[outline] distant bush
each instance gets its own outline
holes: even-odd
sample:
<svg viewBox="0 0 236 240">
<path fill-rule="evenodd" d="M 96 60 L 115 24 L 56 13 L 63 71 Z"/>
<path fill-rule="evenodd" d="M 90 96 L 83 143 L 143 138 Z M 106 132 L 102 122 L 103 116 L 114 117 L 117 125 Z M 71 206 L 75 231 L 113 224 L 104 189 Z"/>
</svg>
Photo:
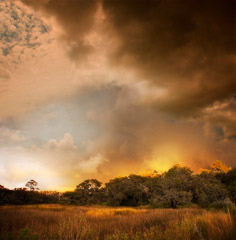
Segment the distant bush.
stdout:
<svg viewBox="0 0 236 240">
<path fill-rule="evenodd" d="M 236 213 L 236 207 L 234 203 L 232 203 L 232 201 L 228 198 L 222 201 L 216 201 L 210 204 L 207 209 L 210 210 L 218 210 L 228 212 L 228 211 Z"/>
</svg>

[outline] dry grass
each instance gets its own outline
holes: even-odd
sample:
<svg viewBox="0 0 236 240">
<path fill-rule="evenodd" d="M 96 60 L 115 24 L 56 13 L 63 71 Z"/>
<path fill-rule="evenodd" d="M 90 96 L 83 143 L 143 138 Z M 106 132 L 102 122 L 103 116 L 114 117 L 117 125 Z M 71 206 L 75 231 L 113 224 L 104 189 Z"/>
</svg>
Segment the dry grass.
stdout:
<svg viewBox="0 0 236 240">
<path fill-rule="evenodd" d="M 63 206 L 61 205 L 37 205 L 0 207 L 0 240 L 54 240 L 94 240 L 98 239 L 115 240 L 140 240 L 144 239 L 153 240 L 199 240 L 203 239 L 214 240 L 219 240 L 234 239 L 233 232 L 234 225 L 233 218 L 229 213 L 217 212 L 208 212 L 202 209 L 181 209 L 177 210 L 169 209 L 150 209 L 128 208 L 89 207 L 88 207 Z"/>
<path fill-rule="evenodd" d="M 86 211 L 86 215 L 88 216 L 95 217 L 109 217 L 117 215 L 125 215 L 138 214 L 142 214 L 147 212 L 147 210 L 145 209 L 126 208 L 125 207 L 123 208 L 94 208 Z"/>
</svg>

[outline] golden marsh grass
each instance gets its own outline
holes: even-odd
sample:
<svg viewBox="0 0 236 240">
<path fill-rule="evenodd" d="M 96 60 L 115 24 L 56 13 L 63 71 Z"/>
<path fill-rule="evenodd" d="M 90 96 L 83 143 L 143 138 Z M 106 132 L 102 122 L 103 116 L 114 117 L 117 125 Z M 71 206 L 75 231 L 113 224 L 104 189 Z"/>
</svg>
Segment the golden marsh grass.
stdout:
<svg viewBox="0 0 236 240">
<path fill-rule="evenodd" d="M 6 206 L 0 208 L 0 239 L 3 240 L 55 240 L 125 240 L 142 240 L 146 239 L 151 240 L 199 240 L 203 239 L 212 240 L 219 240 L 234 239 L 234 224 L 233 217 L 230 213 L 218 212 L 211 212 L 201 209 L 156 209 L 126 208 L 94 207 L 65 206 L 53 204 L 51 205 Z"/>
</svg>

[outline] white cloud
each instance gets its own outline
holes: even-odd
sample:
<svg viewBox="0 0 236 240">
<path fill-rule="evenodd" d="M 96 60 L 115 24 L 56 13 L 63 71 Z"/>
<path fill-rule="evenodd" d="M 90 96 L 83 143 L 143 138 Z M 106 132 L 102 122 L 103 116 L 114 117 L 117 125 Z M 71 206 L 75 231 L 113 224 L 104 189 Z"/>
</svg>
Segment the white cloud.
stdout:
<svg viewBox="0 0 236 240">
<path fill-rule="evenodd" d="M 69 134 L 71 133 L 65 133 L 63 138 L 62 138 L 58 141 L 55 139 L 50 139 L 44 146 L 45 149 L 50 150 L 54 150 L 67 151 L 76 150 L 77 148 L 71 135 Z"/>
<path fill-rule="evenodd" d="M 22 134 L 20 130 L 11 129 L 6 127 L 0 127 L 0 142 L 1 144 L 18 143 L 26 140 L 26 139 Z"/>
<path fill-rule="evenodd" d="M 97 169 L 104 163 L 108 161 L 107 160 L 102 154 L 99 153 L 95 155 L 90 157 L 90 158 L 85 161 L 80 162 L 78 165 L 78 166 L 81 170 L 86 172 L 89 173 L 96 173 Z"/>
<path fill-rule="evenodd" d="M 89 175 L 96 173 L 98 169 L 106 160 L 101 154 L 88 155 L 79 148 L 75 143 L 70 133 L 65 133 L 61 139 L 49 139 L 48 142 L 41 146 L 21 147 L 20 146 L 0 148 L 0 184 L 10 188 L 19 187 L 23 187 L 25 182 L 29 179 L 34 179 L 38 182 L 41 189 L 53 189 L 57 190 L 72 189 Z M 19 133 L 17 130 L 13 138 L 16 140 L 20 140 Z"/>
</svg>

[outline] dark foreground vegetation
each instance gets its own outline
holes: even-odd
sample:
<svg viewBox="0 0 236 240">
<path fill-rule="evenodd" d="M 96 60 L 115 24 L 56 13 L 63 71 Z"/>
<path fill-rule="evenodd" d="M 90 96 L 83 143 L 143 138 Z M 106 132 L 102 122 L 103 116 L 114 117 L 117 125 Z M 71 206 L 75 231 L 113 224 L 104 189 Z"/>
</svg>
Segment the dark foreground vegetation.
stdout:
<svg viewBox="0 0 236 240">
<path fill-rule="evenodd" d="M 97 179 L 88 179 L 79 184 L 74 191 L 62 193 L 39 191 L 37 187 L 37 181 L 31 180 L 25 184 L 26 188 L 10 190 L 0 186 L 0 229 L 0 240 L 131 240 L 225 240 L 236 239 L 236 210 L 235 206 L 236 198 L 236 169 L 231 169 L 217 161 L 209 169 L 202 170 L 201 174 L 194 174 L 189 168 L 176 165 L 163 174 L 153 173 L 146 175 L 131 175 L 127 177 L 119 177 L 111 180 L 103 186 Z"/>
<path fill-rule="evenodd" d="M 194 174 L 189 168 L 176 165 L 163 174 L 152 173 L 147 176 L 133 175 L 126 177 L 120 177 L 111 180 L 102 187 L 102 183 L 95 179 L 86 180 L 78 185 L 74 191 L 62 193 L 54 192 L 41 192 L 37 190 L 37 183 L 33 179 L 26 184 L 27 188 L 23 188 L 11 190 L 5 188 L 1 185 L 0 192 L 0 205 L 13 204 L 28 204 L 51 203 L 56 203 L 78 205 L 90 205 L 95 204 L 113 206 L 140 206 L 147 205 L 158 208 L 173 208 L 190 207 L 195 204 L 205 208 L 223 208 L 227 209 L 235 206 L 236 200 L 236 169 L 230 169 L 219 161 L 216 161 L 209 169 L 202 170 L 201 174 Z"/>
<path fill-rule="evenodd" d="M 120 207 L 116 208 L 87 206 L 43 205 L 35 205 L 21 206 L 4 206 L 0 207 L 0 239 L 3 240 L 96 240 L 231 240 L 235 239 L 235 217 L 232 212 L 210 211 L 202 209 L 152 209 Z"/>
</svg>

